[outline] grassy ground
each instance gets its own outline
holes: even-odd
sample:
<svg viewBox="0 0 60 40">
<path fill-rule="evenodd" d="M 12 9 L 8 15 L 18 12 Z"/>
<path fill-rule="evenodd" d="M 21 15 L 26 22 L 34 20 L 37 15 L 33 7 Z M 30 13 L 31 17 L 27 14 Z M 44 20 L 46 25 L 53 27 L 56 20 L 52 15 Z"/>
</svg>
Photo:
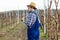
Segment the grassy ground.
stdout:
<svg viewBox="0 0 60 40">
<path fill-rule="evenodd" d="M 43 40 L 47 40 L 48 36 L 47 34 L 44 34 L 44 32 L 42 28 L 40 28 L 40 39 Z"/>
<path fill-rule="evenodd" d="M 19 24 L 13 28 L 8 27 L 6 28 L 7 27 L 0 28 L 0 40 L 27 40 L 27 38 L 26 33 L 27 35 L 26 31 L 27 27 L 22 24 L 24 23 L 21 23 Z M 40 37 L 42 38 L 39 39 L 44 40 L 46 39 L 46 34 L 44 34 L 42 29 L 40 29 L 40 33 L 41 33 Z"/>
</svg>

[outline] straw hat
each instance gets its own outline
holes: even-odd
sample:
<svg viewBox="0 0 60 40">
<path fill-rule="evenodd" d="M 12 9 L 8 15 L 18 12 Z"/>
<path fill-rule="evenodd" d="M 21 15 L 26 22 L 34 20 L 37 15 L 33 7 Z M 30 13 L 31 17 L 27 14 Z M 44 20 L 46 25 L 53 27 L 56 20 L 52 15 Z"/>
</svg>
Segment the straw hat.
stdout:
<svg viewBox="0 0 60 40">
<path fill-rule="evenodd" d="M 36 4 L 33 2 L 32 2 L 28 5 L 26 6 L 29 7 L 34 7 L 32 8 L 36 9 Z"/>
</svg>

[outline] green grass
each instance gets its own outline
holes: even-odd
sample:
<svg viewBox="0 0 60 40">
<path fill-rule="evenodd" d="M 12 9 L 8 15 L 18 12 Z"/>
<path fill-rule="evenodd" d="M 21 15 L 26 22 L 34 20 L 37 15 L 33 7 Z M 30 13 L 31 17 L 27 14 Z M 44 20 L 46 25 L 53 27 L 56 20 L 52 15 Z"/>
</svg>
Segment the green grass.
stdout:
<svg viewBox="0 0 60 40">
<path fill-rule="evenodd" d="M 5 32 L 6 34 L 2 37 L 0 37 L 0 40 L 8 40 L 8 37 L 9 39 L 13 37 L 10 37 L 10 36 L 15 34 L 15 33 L 17 30 L 23 33 L 22 30 L 23 32 L 25 27 L 22 22 L 18 24 L 13 28 L 10 28 L 10 25 L 8 30 L 6 27 L 4 27 L 1 29 L 0 30 L 1 32 Z M 43 29 L 40 28 L 40 37 L 45 40 L 46 38 L 47 40 L 47 35 L 43 33 Z M 18 34 L 17 32 L 16 36 Z M 20 33 L 20 35 L 21 35 L 21 34 Z M 13 38 L 13 39 L 14 39 L 15 38 Z M 17 37 L 17 39 L 18 39 L 18 38 Z M 13 34 L 13 33 L 14 33 L 14 34 Z"/>
<path fill-rule="evenodd" d="M 40 28 L 40 39 L 43 40 L 47 40 L 48 36 L 47 34 L 44 34 L 44 32 L 42 28 Z"/>
</svg>

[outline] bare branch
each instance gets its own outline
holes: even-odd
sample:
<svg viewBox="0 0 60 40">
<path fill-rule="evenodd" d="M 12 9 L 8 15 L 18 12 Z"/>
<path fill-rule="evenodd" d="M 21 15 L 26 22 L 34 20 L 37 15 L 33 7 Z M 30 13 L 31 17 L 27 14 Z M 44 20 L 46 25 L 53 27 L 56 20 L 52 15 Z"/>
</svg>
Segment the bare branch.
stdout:
<svg viewBox="0 0 60 40">
<path fill-rule="evenodd" d="M 51 8 L 52 2 L 52 0 L 48 3 L 50 3 L 49 8 Z"/>
<path fill-rule="evenodd" d="M 59 0 L 58 1 L 54 0 L 55 1 L 55 5 L 58 6 Z"/>
</svg>

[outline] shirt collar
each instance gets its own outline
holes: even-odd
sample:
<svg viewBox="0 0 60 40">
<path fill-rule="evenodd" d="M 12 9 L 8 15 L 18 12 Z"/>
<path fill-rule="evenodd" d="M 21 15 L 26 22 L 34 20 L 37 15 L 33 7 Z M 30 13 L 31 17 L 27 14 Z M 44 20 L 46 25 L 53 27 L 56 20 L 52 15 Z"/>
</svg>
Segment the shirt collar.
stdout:
<svg viewBox="0 0 60 40">
<path fill-rule="evenodd" d="M 34 10 L 31 11 L 31 12 L 28 13 L 32 13 L 36 11 Z"/>
</svg>

